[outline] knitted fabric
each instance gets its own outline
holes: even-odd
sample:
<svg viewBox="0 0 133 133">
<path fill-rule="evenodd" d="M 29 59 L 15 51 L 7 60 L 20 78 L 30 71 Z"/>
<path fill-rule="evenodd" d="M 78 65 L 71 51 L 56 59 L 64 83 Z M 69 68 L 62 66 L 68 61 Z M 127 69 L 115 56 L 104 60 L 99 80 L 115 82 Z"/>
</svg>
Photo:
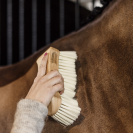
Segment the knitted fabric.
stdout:
<svg viewBox="0 0 133 133">
<path fill-rule="evenodd" d="M 13 126 L 11 132 L 12 133 L 41 133 L 43 128 L 45 124 L 45 121 L 44 121 L 48 113 L 48 110 L 46 106 L 45 106 L 41 103 L 37 101 L 29 99 L 23 99 L 19 101 L 17 105 L 17 109 L 15 115 Z"/>
</svg>

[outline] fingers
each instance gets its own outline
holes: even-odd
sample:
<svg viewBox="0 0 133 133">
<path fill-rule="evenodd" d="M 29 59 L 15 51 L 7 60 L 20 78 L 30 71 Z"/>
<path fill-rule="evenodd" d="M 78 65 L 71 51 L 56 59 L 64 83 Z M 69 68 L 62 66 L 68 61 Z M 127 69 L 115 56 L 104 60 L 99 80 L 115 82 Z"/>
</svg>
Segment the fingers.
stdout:
<svg viewBox="0 0 133 133">
<path fill-rule="evenodd" d="M 54 70 L 50 72 L 46 75 L 40 78 L 39 80 L 41 84 L 44 84 L 44 88 L 52 88 L 54 85 L 55 87 L 54 88 L 57 88 L 53 91 L 55 92 L 51 92 L 53 93 L 58 92 L 55 90 L 58 90 L 58 88 L 60 92 L 58 93 L 62 94 L 64 91 L 64 80 L 62 76 L 58 71 L 59 70 Z M 63 89 L 60 89 L 60 85 L 61 86 L 63 86 Z"/>
<path fill-rule="evenodd" d="M 54 70 L 52 71 L 48 73 L 46 73 L 48 74 L 44 76 L 40 79 L 41 83 L 44 83 L 49 80 L 52 79 L 52 78 L 60 75 L 61 77 L 61 74 L 57 71 L 59 70 Z"/>
<path fill-rule="evenodd" d="M 51 87 L 55 85 L 60 83 L 64 84 L 64 82 L 62 81 L 64 81 L 62 77 L 63 76 L 58 75 L 58 76 L 51 78 L 53 79 L 48 80 L 46 84 L 44 85 L 47 87 Z"/>
<path fill-rule="evenodd" d="M 43 58 L 42 59 L 41 63 L 38 70 L 37 77 L 41 77 L 45 75 L 46 71 L 46 67 L 48 58 L 48 54 L 46 53 L 45 53 Z"/>
<path fill-rule="evenodd" d="M 64 92 L 64 84 L 57 84 L 53 86 L 52 89 L 54 95 L 56 92 L 60 92 L 60 94 L 63 94 Z"/>
</svg>

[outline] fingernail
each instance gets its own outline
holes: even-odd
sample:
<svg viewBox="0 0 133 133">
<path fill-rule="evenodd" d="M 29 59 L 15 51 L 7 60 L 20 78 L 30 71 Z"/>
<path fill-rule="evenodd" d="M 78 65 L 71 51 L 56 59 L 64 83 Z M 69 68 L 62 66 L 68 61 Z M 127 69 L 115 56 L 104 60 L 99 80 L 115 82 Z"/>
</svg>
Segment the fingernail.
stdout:
<svg viewBox="0 0 133 133">
<path fill-rule="evenodd" d="M 63 90 L 60 94 L 62 95 L 64 93 Z"/>
<path fill-rule="evenodd" d="M 46 56 L 48 54 L 46 53 L 43 55 Z"/>
</svg>

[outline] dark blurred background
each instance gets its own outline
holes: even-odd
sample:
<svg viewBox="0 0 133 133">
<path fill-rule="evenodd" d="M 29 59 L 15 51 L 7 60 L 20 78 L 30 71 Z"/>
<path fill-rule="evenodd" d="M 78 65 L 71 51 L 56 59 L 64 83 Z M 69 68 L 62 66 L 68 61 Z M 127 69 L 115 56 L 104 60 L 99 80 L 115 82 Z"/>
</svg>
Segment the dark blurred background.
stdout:
<svg viewBox="0 0 133 133">
<path fill-rule="evenodd" d="M 79 30 L 82 26 L 82 24 L 93 9 L 96 6 L 103 6 L 100 4 L 100 0 L 37 0 L 0 0 L 0 66 L 3 66 L 13 64 L 22 60 L 26 58 L 41 48 L 54 41 L 72 32 L 73 31 Z"/>
</svg>

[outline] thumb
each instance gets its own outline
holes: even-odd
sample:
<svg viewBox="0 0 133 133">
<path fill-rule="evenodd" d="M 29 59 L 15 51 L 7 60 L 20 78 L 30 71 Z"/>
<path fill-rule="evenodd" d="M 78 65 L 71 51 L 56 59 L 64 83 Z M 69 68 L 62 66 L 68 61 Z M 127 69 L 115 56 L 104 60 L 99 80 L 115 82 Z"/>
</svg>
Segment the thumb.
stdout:
<svg viewBox="0 0 133 133">
<path fill-rule="evenodd" d="M 41 61 L 40 65 L 38 69 L 37 77 L 41 77 L 45 75 L 46 71 L 47 62 L 48 58 L 48 54 L 46 53 L 45 52 L 44 56 Z"/>
</svg>

